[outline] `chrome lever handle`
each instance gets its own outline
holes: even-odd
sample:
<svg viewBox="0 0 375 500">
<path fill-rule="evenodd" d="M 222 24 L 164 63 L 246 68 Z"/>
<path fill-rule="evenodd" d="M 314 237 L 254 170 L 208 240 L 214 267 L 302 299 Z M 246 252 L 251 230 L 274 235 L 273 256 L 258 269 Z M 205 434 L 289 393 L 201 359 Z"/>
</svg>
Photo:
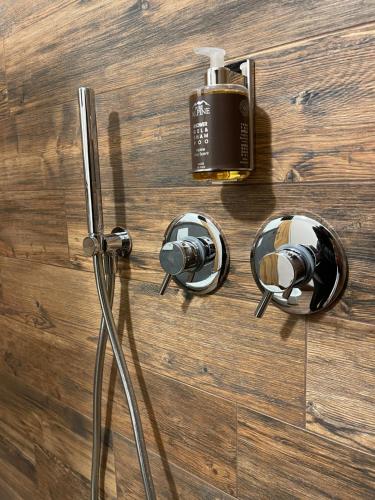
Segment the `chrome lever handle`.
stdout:
<svg viewBox="0 0 375 500">
<path fill-rule="evenodd" d="M 164 277 L 161 285 L 159 291 L 159 295 L 164 295 L 165 292 L 171 280 L 172 276 L 171 274 L 167 273 L 166 273 Z"/>
<path fill-rule="evenodd" d="M 272 298 L 273 294 L 274 293 L 267 290 L 264 290 L 262 297 L 257 306 L 254 315 L 258 318 L 262 318 L 269 303 Z M 282 295 L 282 297 L 286 300 L 288 300 L 293 290 L 293 286 L 291 286 L 285 290 Z"/>
<path fill-rule="evenodd" d="M 89 236 L 103 234 L 103 218 L 101 188 L 98 149 L 97 131 L 95 101 L 95 94 L 93 89 L 86 87 L 79 87 L 78 93 L 80 121 L 82 144 L 83 166 L 86 198 L 87 216 L 87 223 Z"/>
<path fill-rule="evenodd" d="M 260 318 L 263 316 L 266 309 L 272 297 L 273 293 L 267 290 L 265 290 L 261 299 L 256 308 L 255 313 L 254 312 L 255 317 Z"/>
</svg>

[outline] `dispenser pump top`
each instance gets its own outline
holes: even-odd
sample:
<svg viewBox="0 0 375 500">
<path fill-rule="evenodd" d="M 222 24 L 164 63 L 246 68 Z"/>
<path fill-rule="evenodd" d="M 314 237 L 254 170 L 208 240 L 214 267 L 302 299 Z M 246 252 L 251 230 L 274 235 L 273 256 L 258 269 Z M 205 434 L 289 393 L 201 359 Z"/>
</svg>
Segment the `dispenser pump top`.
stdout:
<svg viewBox="0 0 375 500">
<path fill-rule="evenodd" d="M 229 83 L 230 77 L 230 72 L 229 68 L 225 67 L 224 62 L 225 50 L 221 48 L 209 47 L 194 48 L 194 52 L 199 55 L 203 55 L 210 58 L 210 66 L 206 73 L 206 84 L 210 86 Z"/>
<path fill-rule="evenodd" d="M 219 68 L 224 67 L 224 62 L 225 50 L 221 48 L 209 47 L 202 47 L 194 49 L 194 52 L 199 55 L 203 55 L 209 57 L 210 59 L 210 67 L 213 68 Z"/>
</svg>

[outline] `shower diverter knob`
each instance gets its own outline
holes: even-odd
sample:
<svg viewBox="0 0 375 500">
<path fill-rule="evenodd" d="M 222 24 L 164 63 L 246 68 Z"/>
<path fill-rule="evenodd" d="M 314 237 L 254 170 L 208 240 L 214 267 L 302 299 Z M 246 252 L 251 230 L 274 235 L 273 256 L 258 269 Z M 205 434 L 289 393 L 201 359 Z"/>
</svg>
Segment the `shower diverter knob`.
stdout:
<svg viewBox="0 0 375 500">
<path fill-rule="evenodd" d="M 189 213 L 175 219 L 167 229 L 162 247 L 159 256 L 160 263 L 166 274 L 160 289 L 159 293 L 163 295 L 172 277 L 179 286 L 188 290 L 199 294 L 210 293 L 221 285 L 228 271 L 229 259 L 228 252 L 221 231 L 212 220 L 201 214 Z"/>
</svg>

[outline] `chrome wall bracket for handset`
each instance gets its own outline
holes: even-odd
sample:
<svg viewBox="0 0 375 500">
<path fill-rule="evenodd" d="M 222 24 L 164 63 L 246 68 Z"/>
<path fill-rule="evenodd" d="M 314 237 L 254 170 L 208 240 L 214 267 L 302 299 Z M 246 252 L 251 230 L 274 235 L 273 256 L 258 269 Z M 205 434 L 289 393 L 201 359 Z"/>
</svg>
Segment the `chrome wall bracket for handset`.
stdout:
<svg viewBox="0 0 375 500">
<path fill-rule="evenodd" d="M 110 253 L 114 256 L 124 258 L 130 255 L 132 247 L 132 240 L 127 230 L 121 227 L 114 227 L 110 234 L 99 235 L 97 234 L 92 234 L 84 238 L 83 243 L 83 251 L 85 256 L 89 257 L 101 253 Z"/>
<path fill-rule="evenodd" d="M 333 306 L 341 296 L 345 288 L 348 274 L 348 265 L 344 249 L 336 233 L 321 222 L 310 217 L 298 215 L 289 215 L 269 220 L 257 234 L 251 252 L 250 261 L 254 278 L 263 295 L 255 312 L 255 317 L 262 317 L 270 301 L 286 312 L 297 314 L 310 314 L 325 310 Z"/>
<path fill-rule="evenodd" d="M 229 268 L 229 251 L 221 229 L 213 220 L 205 215 L 194 213 L 185 213 L 172 221 L 166 231 L 159 257 L 160 263 L 166 273 L 159 292 L 160 296 L 164 294 L 172 278 L 179 287 L 199 295 L 211 293 L 221 286 L 227 275 Z"/>
</svg>

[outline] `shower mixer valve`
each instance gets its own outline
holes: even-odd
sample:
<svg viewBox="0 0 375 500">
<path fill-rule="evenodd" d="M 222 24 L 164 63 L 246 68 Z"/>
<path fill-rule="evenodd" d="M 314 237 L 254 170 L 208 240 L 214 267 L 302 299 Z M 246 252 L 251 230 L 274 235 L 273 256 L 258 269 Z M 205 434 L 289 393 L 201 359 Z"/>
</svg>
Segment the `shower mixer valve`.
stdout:
<svg viewBox="0 0 375 500">
<path fill-rule="evenodd" d="M 160 295 L 164 294 L 172 278 L 181 288 L 199 294 L 213 293 L 224 282 L 229 266 L 229 252 L 224 238 L 220 229 L 213 220 L 202 214 L 187 213 L 174 219 L 166 231 L 162 247 L 159 255 L 160 263 L 166 274 L 160 289 Z"/>
<path fill-rule="evenodd" d="M 318 221 L 309 217 L 296 215 L 290 215 L 269 220 L 256 236 L 251 252 L 250 258 L 252 270 L 256 283 L 263 293 L 262 297 L 255 312 L 255 317 L 262 317 L 270 301 L 286 312 L 297 314 L 309 314 L 324 310 L 334 305 L 341 295 L 345 287 L 347 279 L 347 261 L 344 249 L 336 233 Z"/>
</svg>

